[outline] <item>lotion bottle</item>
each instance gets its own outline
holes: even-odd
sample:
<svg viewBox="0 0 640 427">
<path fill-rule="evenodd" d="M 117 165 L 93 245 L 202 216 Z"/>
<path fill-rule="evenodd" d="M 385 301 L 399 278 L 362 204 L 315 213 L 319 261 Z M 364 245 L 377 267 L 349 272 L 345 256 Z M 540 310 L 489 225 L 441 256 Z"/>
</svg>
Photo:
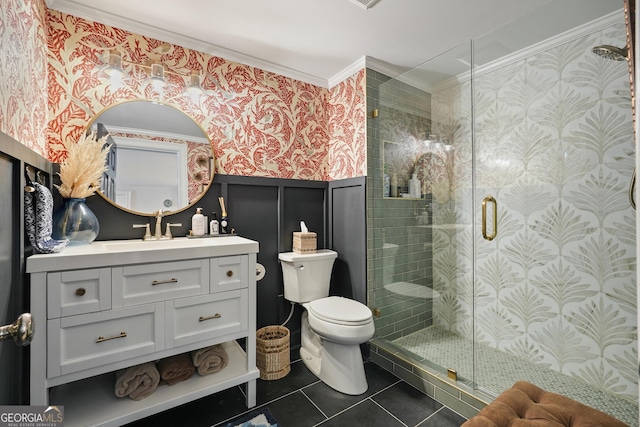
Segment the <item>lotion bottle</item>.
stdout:
<svg viewBox="0 0 640 427">
<path fill-rule="evenodd" d="M 202 208 L 197 208 L 195 213 L 192 217 L 192 226 L 191 228 L 193 236 L 201 236 L 205 235 L 206 229 L 206 221 L 205 217 L 202 213 Z"/>
<path fill-rule="evenodd" d="M 217 215 L 215 211 L 212 214 L 212 219 L 210 222 L 210 235 L 218 235 L 219 233 L 219 223 L 217 219 Z"/>
</svg>

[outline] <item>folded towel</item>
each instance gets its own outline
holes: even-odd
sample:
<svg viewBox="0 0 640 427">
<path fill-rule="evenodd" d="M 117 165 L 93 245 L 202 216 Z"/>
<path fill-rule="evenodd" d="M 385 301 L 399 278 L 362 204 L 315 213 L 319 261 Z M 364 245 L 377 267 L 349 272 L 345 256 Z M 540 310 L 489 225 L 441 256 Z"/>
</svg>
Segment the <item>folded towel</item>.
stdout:
<svg viewBox="0 0 640 427">
<path fill-rule="evenodd" d="M 157 362 L 157 367 L 160 374 L 160 378 L 168 384 L 173 385 L 179 382 L 189 379 L 193 374 L 195 370 L 191 357 L 186 353 L 162 359 Z"/>
<path fill-rule="evenodd" d="M 70 242 L 67 240 L 56 240 L 52 239 L 52 222 L 53 198 L 49 189 L 41 184 L 28 181 L 29 185 L 33 188 L 33 192 L 25 192 L 24 196 L 25 220 L 25 226 L 28 238 L 31 245 L 37 253 L 50 253 L 59 252 Z"/>
<path fill-rule="evenodd" d="M 218 372 L 226 367 L 228 363 L 228 356 L 222 344 L 216 345 L 197 350 L 191 353 L 191 358 L 195 367 L 200 375 L 206 375 Z"/>
<path fill-rule="evenodd" d="M 153 393 L 159 384 L 160 376 L 159 372 L 154 362 L 150 362 L 118 371 L 116 375 L 115 394 L 118 398 L 127 396 L 133 400 L 141 400 L 147 397 Z"/>
</svg>

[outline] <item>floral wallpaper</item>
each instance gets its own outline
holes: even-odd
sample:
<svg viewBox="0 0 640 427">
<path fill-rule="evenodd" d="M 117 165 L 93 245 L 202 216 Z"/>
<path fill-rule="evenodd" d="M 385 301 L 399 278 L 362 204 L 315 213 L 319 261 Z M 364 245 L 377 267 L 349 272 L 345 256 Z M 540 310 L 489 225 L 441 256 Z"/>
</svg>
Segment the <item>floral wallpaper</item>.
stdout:
<svg viewBox="0 0 640 427">
<path fill-rule="evenodd" d="M 625 46 L 624 22 L 564 43 L 495 70 L 478 74 L 475 83 L 476 183 L 475 196 L 478 201 L 491 194 L 498 202 L 498 233 L 493 242 L 471 235 L 471 227 L 459 227 L 457 233 L 434 231 L 434 288 L 443 296 L 434 302 L 434 323 L 465 336 L 578 379 L 634 401 L 638 398 L 635 213 L 627 197 L 635 159 L 627 64 L 598 57 L 591 52 L 592 47 L 603 44 Z M 453 110 L 462 123 L 456 148 L 457 170 L 452 203 L 438 205 L 434 223 L 457 221 L 462 226 L 474 218 L 480 230 L 480 214 L 472 215 L 471 196 L 471 136 L 468 82 L 433 93 L 434 127 L 450 118 Z M 475 263 L 475 281 L 470 275 Z M 472 243 L 475 239 L 475 259 Z"/>
<path fill-rule="evenodd" d="M 48 11 L 49 74 L 49 107 L 48 158 L 56 162 L 64 158 L 66 144 L 76 141 L 92 117 L 104 108 L 118 101 L 146 98 L 176 106 L 198 122 L 211 139 L 215 155 L 217 173 L 316 180 L 330 180 L 366 175 L 365 142 L 364 69 L 329 90 L 251 67 L 152 39 L 55 11 Z M 104 56 L 110 48 L 122 52 L 124 68 L 128 76 L 121 82 L 114 81 L 101 71 Z M 160 91 L 148 82 L 146 69 L 138 65 L 156 60 L 166 65 L 169 83 Z M 190 71 L 200 72 L 206 93 L 195 100 L 182 92 Z"/>
<path fill-rule="evenodd" d="M 46 158 L 46 126 L 47 122 L 46 107 L 47 81 L 47 48 L 45 35 L 46 27 L 46 9 L 44 0 L 36 1 L 0 0 L 0 130 Z"/>
</svg>

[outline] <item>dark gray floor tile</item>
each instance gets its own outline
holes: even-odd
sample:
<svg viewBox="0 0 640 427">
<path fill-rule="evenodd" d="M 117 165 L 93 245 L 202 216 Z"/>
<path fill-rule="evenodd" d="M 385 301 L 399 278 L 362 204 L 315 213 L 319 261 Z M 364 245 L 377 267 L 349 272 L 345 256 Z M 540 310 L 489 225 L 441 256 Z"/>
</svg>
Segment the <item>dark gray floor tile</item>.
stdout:
<svg viewBox="0 0 640 427">
<path fill-rule="evenodd" d="M 392 384 L 393 384 L 399 381 L 397 377 L 388 371 L 373 363 L 368 362 L 364 364 L 369 387 L 366 393 L 369 396 L 376 393 Z"/>
<path fill-rule="evenodd" d="M 365 396 L 350 396 L 336 391 L 323 383 L 319 383 L 302 390 L 327 417 L 330 417 L 358 403 L 367 397 Z"/>
<path fill-rule="evenodd" d="M 257 379 L 257 404 L 259 405 L 270 402 L 275 399 L 319 381 L 317 377 L 311 373 L 301 360 L 291 363 L 291 370 L 289 374 L 283 378 L 276 380 L 269 381 Z"/>
<path fill-rule="evenodd" d="M 420 427 L 458 427 L 466 421 L 466 419 L 444 406 L 442 409 L 430 417 L 424 422 L 418 425 Z"/>
<path fill-rule="evenodd" d="M 398 378 L 394 376 L 387 371 L 372 363 L 365 363 L 365 370 L 367 377 L 368 385 L 368 389 L 364 394 L 356 396 L 347 395 L 336 391 L 322 382 L 306 388 L 303 391 L 320 409 L 326 416 L 330 417 L 361 401 L 398 381 Z"/>
<path fill-rule="evenodd" d="M 417 425 L 435 412 L 443 406 L 442 404 L 433 399 L 404 382 L 400 382 L 377 394 L 371 397 L 373 400 L 407 425 L 412 427 Z"/>
<path fill-rule="evenodd" d="M 276 419 L 280 427 L 310 427 L 316 425 L 327 418 L 299 391 L 272 402 L 266 405 L 269 409 Z"/>
<path fill-rule="evenodd" d="M 321 424 L 322 427 L 347 427 L 345 426 L 354 427 L 360 426 L 373 427 L 390 427 L 403 426 L 403 424 L 381 408 L 375 403 L 367 399 L 355 406 L 341 413 Z"/>
</svg>

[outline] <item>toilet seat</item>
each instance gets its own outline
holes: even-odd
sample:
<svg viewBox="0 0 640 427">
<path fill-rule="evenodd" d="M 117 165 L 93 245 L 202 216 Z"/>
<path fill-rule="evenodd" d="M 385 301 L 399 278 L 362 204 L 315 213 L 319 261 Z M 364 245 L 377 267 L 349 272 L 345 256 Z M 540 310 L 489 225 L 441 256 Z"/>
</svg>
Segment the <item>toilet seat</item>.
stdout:
<svg viewBox="0 0 640 427">
<path fill-rule="evenodd" d="M 369 324 L 372 320 L 372 312 L 367 306 L 357 301 L 342 297 L 332 296 L 312 301 L 306 304 L 309 313 L 318 319 L 327 322 L 347 326 L 359 326 Z"/>
</svg>

